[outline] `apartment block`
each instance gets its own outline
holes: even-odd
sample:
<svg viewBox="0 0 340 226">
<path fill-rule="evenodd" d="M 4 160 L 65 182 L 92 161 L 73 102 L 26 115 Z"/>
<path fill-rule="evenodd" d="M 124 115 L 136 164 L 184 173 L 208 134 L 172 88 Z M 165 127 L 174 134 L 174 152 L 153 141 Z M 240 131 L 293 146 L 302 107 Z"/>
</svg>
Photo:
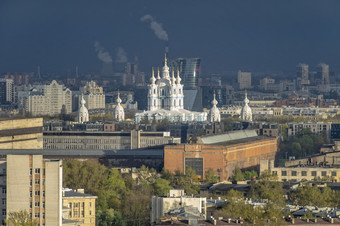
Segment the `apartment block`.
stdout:
<svg viewBox="0 0 340 226">
<path fill-rule="evenodd" d="M 0 220 L 3 224 L 8 212 L 27 211 L 35 222 L 39 225 L 53 226 L 62 225 L 62 160 L 51 160 L 43 159 L 43 155 L 7 155 L 6 159 L 2 159 L 0 162 L 0 172 L 1 196 L 2 201 L 0 206 L 1 210 Z"/>
</svg>

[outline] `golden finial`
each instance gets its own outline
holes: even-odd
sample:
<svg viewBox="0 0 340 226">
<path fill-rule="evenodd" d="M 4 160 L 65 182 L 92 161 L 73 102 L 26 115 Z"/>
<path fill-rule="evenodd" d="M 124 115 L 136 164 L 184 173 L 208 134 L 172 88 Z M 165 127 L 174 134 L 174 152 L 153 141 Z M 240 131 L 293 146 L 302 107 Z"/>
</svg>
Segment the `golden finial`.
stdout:
<svg viewBox="0 0 340 226">
<path fill-rule="evenodd" d="M 118 97 L 120 95 L 119 90 L 118 88 Z"/>
<path fill-rule="evenodd" d="M 154 76 L 154 67 L 152 67 L 152 76 Z"/>
<path fill-rule="evenodd" d="M 245 88 L 245 95 L 247 98 L 247 90 Z"/>
<path fill-rule="evenodd" d="M 179 76 L 179 68 L 177 66 L 177 76 Z"/>
<path fill-rule="evenodd" d="M 167 63 L 167 58 L 166 53 L 165 51 L 165 55 L 164 60 L 166 66 Z"/>
<path fill-rule="evenodd" d="M 215 91 L 214 89 L 214 95 L 213 93 L 214 96 L 214 100 L 216 95 L 215 92 Z"/>
</svg>

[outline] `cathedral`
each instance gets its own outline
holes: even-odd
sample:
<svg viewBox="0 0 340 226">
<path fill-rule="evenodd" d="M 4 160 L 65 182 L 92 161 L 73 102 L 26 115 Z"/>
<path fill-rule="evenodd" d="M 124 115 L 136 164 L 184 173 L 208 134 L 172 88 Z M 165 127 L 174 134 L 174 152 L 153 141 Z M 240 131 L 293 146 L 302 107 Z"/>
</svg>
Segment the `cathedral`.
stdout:
<svg viewBox="0 0 340 226">
<path fill-rule="evenodd" d="M 183 86 L 181 83 L 181 79 L 179 75 L 179 71 L 177 69 L 177 75 L 175 78 L 175 73 L 173 68 L 170 76 L 170 70 L 167 64 L 167 59 L 165 54 L 164 64 L 161 75 L 159 68 L 157 71 L 157 77 L 155 77 L 155 72 L 153 68 L 152 74 L 148 88 L 148 110 L 140 113 L 135 113 L 135 120 L 138 124 L 142 119 L 146 119 L 150 121 L 154 120 L 158 121 L 160 120 L 167 119 L 171 122 L 189 122 L 196 121 L 200 122 L 207 121 L 207 112 L 195 112 L 189 111 L 184 109 L 184 101 Z"/>
</svg>

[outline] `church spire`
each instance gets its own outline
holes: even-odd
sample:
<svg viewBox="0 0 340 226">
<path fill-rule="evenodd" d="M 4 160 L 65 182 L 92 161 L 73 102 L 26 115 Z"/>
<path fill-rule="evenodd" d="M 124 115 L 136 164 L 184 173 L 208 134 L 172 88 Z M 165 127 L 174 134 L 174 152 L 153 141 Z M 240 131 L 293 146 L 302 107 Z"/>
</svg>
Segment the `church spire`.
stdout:
<svg viewBox="0 0 340 226">
<path fill-rule="evenodd" d="M 152 75 L 150 79 L 151 83 L 151 84 L 155 84 L 155 82 L 156 78 L 154 76 L 154 72 L 155 74 L 154 69 L 152 66 Z"/>
<path fill-rule="evenodd" d="M 179 68 L 177 68 L 177 74 L 176 83 L 179 85 L 181 81 L 180 74 L 179 76 L 180 72 L 179 74 Z"/>
<path fill-rule="evenodd" d="M 157 77 L 157 79 L 160 79 L 160 70 L 158 66 Z"/>
</svg>

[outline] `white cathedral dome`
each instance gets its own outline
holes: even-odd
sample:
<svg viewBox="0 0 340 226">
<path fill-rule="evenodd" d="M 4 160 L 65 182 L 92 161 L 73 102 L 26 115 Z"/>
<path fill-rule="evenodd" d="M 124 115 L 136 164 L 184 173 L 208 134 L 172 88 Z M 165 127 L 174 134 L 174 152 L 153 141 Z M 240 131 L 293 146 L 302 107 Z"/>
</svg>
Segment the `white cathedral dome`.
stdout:
<svg viewBox="0 0 340 226">
<path fill-rule="evenodd" d="M 122 100 L 121 101 L 119 94 L 119 90 L 118 92 L 117 101 L 116 99 L 117 104 L 114 110 L 113 115 L 115 120 L 119 121 L 123 121 L 125 118 L 125 114 L 124 109 L 121 104 Z"/>
<path fill-rule="evenodd" d="M 212 107 L 209 112 L 208 117 L 208 121 L 211 122 L 220 122 L 221 119 L 220 112 L 217 106 L 218 102 L 215 97 L 215 92 L 214 94 L 214 98 L 212 102 L 211 102 L 213 106 Z"/>
<path fill-rule="evenodd" d="M 243 109 L 242 107 L 241 112 L 241 119 L 247 121 L 252 121 L 252 111 L 248 104 L 249 104 L 249 99 L 247 97 L 247 93 L 245 90 L 245 96 Z"/>
<path fill-rule="evenodd" d="M 81 105 L 78 111 L 77 118 L 78 123 L 82 123 L 90 121 L 89 120 L 89 115 L 88 110 L 85 106 L 86 101 L 84 99 L 82 94 L 80 103 Z"/>
</svg>

